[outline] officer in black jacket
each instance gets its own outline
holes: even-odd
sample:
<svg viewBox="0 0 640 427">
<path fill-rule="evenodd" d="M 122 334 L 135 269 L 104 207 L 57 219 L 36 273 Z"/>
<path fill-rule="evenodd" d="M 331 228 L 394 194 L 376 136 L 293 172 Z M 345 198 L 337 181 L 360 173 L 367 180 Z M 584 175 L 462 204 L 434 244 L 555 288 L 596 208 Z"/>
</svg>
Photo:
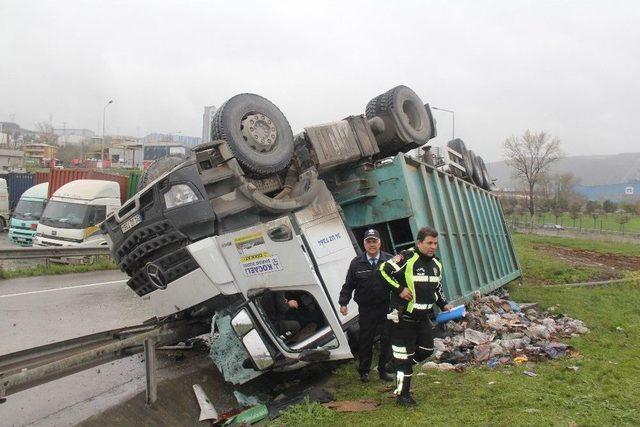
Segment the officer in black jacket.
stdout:
<svg viewBox="0 0 640 427">
<path fill-rule="evenodd" d="M 448 310 L 452 308 L 447 302 L 442 286 L 442 264 L 435 254 L 438 242 L 438 233 L 433 228 L 425 227 L 419 230 L 415 247 L 402 252 L 379 267 L 380 274 L 385 279 L 393 293 L 391 300 L 392 311 L 390 317 L 393 321 L 391 328 L 391 340 L 394 363 L 397 370 L 397 386 L 395 392 L 398 405 L 411 406 L 417 404 L 410 393 L 411 382 L 414 363 L 420 363 L 433 353 L 432 327 L 428 316 L 435 304 L 442 310 Z"/>
<path fill-rule="evenodd" d="M 386 381 L 393 381 L 393 376 L 384 369 L 391 358 L 391 348 L 389 338 L 389 322 L 386 317 L 389 311 L 390 291 L 387 284 L 377 273 L 377 268 L 381 263 L 390 259 L 392 255 L 380 250 L 381 245 L 379 232 L 373 229 L 365 231 L 364 240 L 365 252 L 352 260 L 347 273 L 346 279 L 339 296 L 340 311 L 345 317 L 348 313 L 347 305 L 355 289 L 354 301 L 358 304 L 359 318 L 359 370 L 361 381 L 368 382 L 372 358 L 373 341 L 377 331 L 380 333 L 380 354 L 378 364 L 378 370 L 380 378 Z"/>
</svg>

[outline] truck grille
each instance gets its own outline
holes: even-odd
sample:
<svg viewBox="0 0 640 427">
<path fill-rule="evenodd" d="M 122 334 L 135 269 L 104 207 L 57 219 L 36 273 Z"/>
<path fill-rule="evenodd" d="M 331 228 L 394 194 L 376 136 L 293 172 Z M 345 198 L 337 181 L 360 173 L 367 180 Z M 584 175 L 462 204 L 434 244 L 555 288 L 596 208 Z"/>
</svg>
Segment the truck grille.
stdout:
<svg viewBox="0 0 640 427">
<path fill-rule="evenodd" d="M 176 251 L 157 259 L 153 262 L 162 272 L 166 282 L 169 283 L 195 270 L 198 266 L 196 262 L 191 256 L 186 248 L 182 248 Z M 130 288 L 140 296 L 143 296 L 157 289 L 157 287 L 149 280 L 145 268 L 137 270 L 135 274 L 131 276 L 127 283 Z"/>
</svg>

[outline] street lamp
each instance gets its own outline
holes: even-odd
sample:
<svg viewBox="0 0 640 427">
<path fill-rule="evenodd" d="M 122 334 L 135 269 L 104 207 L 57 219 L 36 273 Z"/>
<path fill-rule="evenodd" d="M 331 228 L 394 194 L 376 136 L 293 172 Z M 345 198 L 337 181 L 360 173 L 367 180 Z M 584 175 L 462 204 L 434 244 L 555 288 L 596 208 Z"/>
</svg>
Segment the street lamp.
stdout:
<svg viewBox="0 0 640 427">
<path fill-rule="evenodd" d="M 455 139 L 455 115 L 454 111 L 447 109 L 435 107 L 432 106 L 431 108 L 435 110 L 447 112 L 452 114 L 452 140 Z"/>
<path fill-rule="evenodd" d="M 104 163 L 105 145 L 105 127 L 106 109 L 109 105 L 113 103 L 113 100 L 109 100 L 103 109 L 103 113 L 102 132 L 102 138 L 101 159 L 101 163 L 102 165 L 103 163 L 103 169 L 104 167 L 103 161 Z"/>
</svg>

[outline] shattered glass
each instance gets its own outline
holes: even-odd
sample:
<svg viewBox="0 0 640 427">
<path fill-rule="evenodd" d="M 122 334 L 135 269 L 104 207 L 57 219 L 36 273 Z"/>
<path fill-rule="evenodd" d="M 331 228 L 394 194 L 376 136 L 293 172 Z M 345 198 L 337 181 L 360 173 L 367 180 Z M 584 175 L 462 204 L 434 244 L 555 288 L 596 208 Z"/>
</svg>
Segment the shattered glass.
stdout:
<svg viewBox="0 0 640 427">
<path fill-rule="evenodd" d="M 242 367 L 243 363 L 249 356 L 245 350 L 241 342 L 232 329 L 231 324 L 231 316 L 228 315 L 220 317 L 215 316 L 212 330 L 216 330 L 220 333 L 213 341 L 211 345 L 210 357 L 223 375 L 226 381 L 235 384 L 243 384 L 261 375 L 262 373 L 253 369 L 247 369 Z"/>
</svg>

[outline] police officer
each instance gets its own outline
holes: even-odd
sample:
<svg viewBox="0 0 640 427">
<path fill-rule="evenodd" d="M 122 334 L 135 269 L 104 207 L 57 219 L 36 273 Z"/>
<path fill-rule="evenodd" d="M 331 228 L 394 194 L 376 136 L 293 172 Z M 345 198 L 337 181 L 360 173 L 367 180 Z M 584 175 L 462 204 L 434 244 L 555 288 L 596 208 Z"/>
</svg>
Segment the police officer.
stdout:
<svg viewBox="0 0 640 427">
<path fill-rule="evenodd" d="M 376 332 L 380 332 L 380 353 L 378 363 L 378 372 L 381 379 L 387 381 L 393 381 L 393 376 L 384 369 L 391 358 L 391 349 L 389 339 L 389 322 L 387 318 L 390 300 L 390 292 L 387 285 L 377 272 L 377 266 L 391 258 L 391 255 L 380 250 L 381 246 L 380 236 L 377 230 L 371 228 L 365 232 L 364 239 L 365 252 L 352 260 L 349 267 L 346 278 L 339 296 L 340 311 L 345 317 L 348 313 L 347 305 L 355 289 L 354 299 L 358 305 L 359 317 L 359 374 L 362 382 L 368 382 L 373 350 L 373 342 Z"/>
<path fill-rule="evenodd" d="M 447 303 L 442 286 L 442 263 L 435 255 L 438 242 L 438 233 L 433 228 L 425 227 L 419 230 L 415 247 L 402 252 L 379 267 L 379 271 L 392 290 L 391 305 L 393 310 L 390 316 L 393 321 L 391 328 L 391 340 L 394 364 L 397 370 L 396 376 L 397 386 L 394 392 L 397 396 L 397 403 L 404 406 L 417 405 L 410 393 L 413 364 L 420 363 L 433 353 L 432 327 L 428 317 L 434 304 L 442 310 L 448 310 L 452 307 Z"/>
</svg>

